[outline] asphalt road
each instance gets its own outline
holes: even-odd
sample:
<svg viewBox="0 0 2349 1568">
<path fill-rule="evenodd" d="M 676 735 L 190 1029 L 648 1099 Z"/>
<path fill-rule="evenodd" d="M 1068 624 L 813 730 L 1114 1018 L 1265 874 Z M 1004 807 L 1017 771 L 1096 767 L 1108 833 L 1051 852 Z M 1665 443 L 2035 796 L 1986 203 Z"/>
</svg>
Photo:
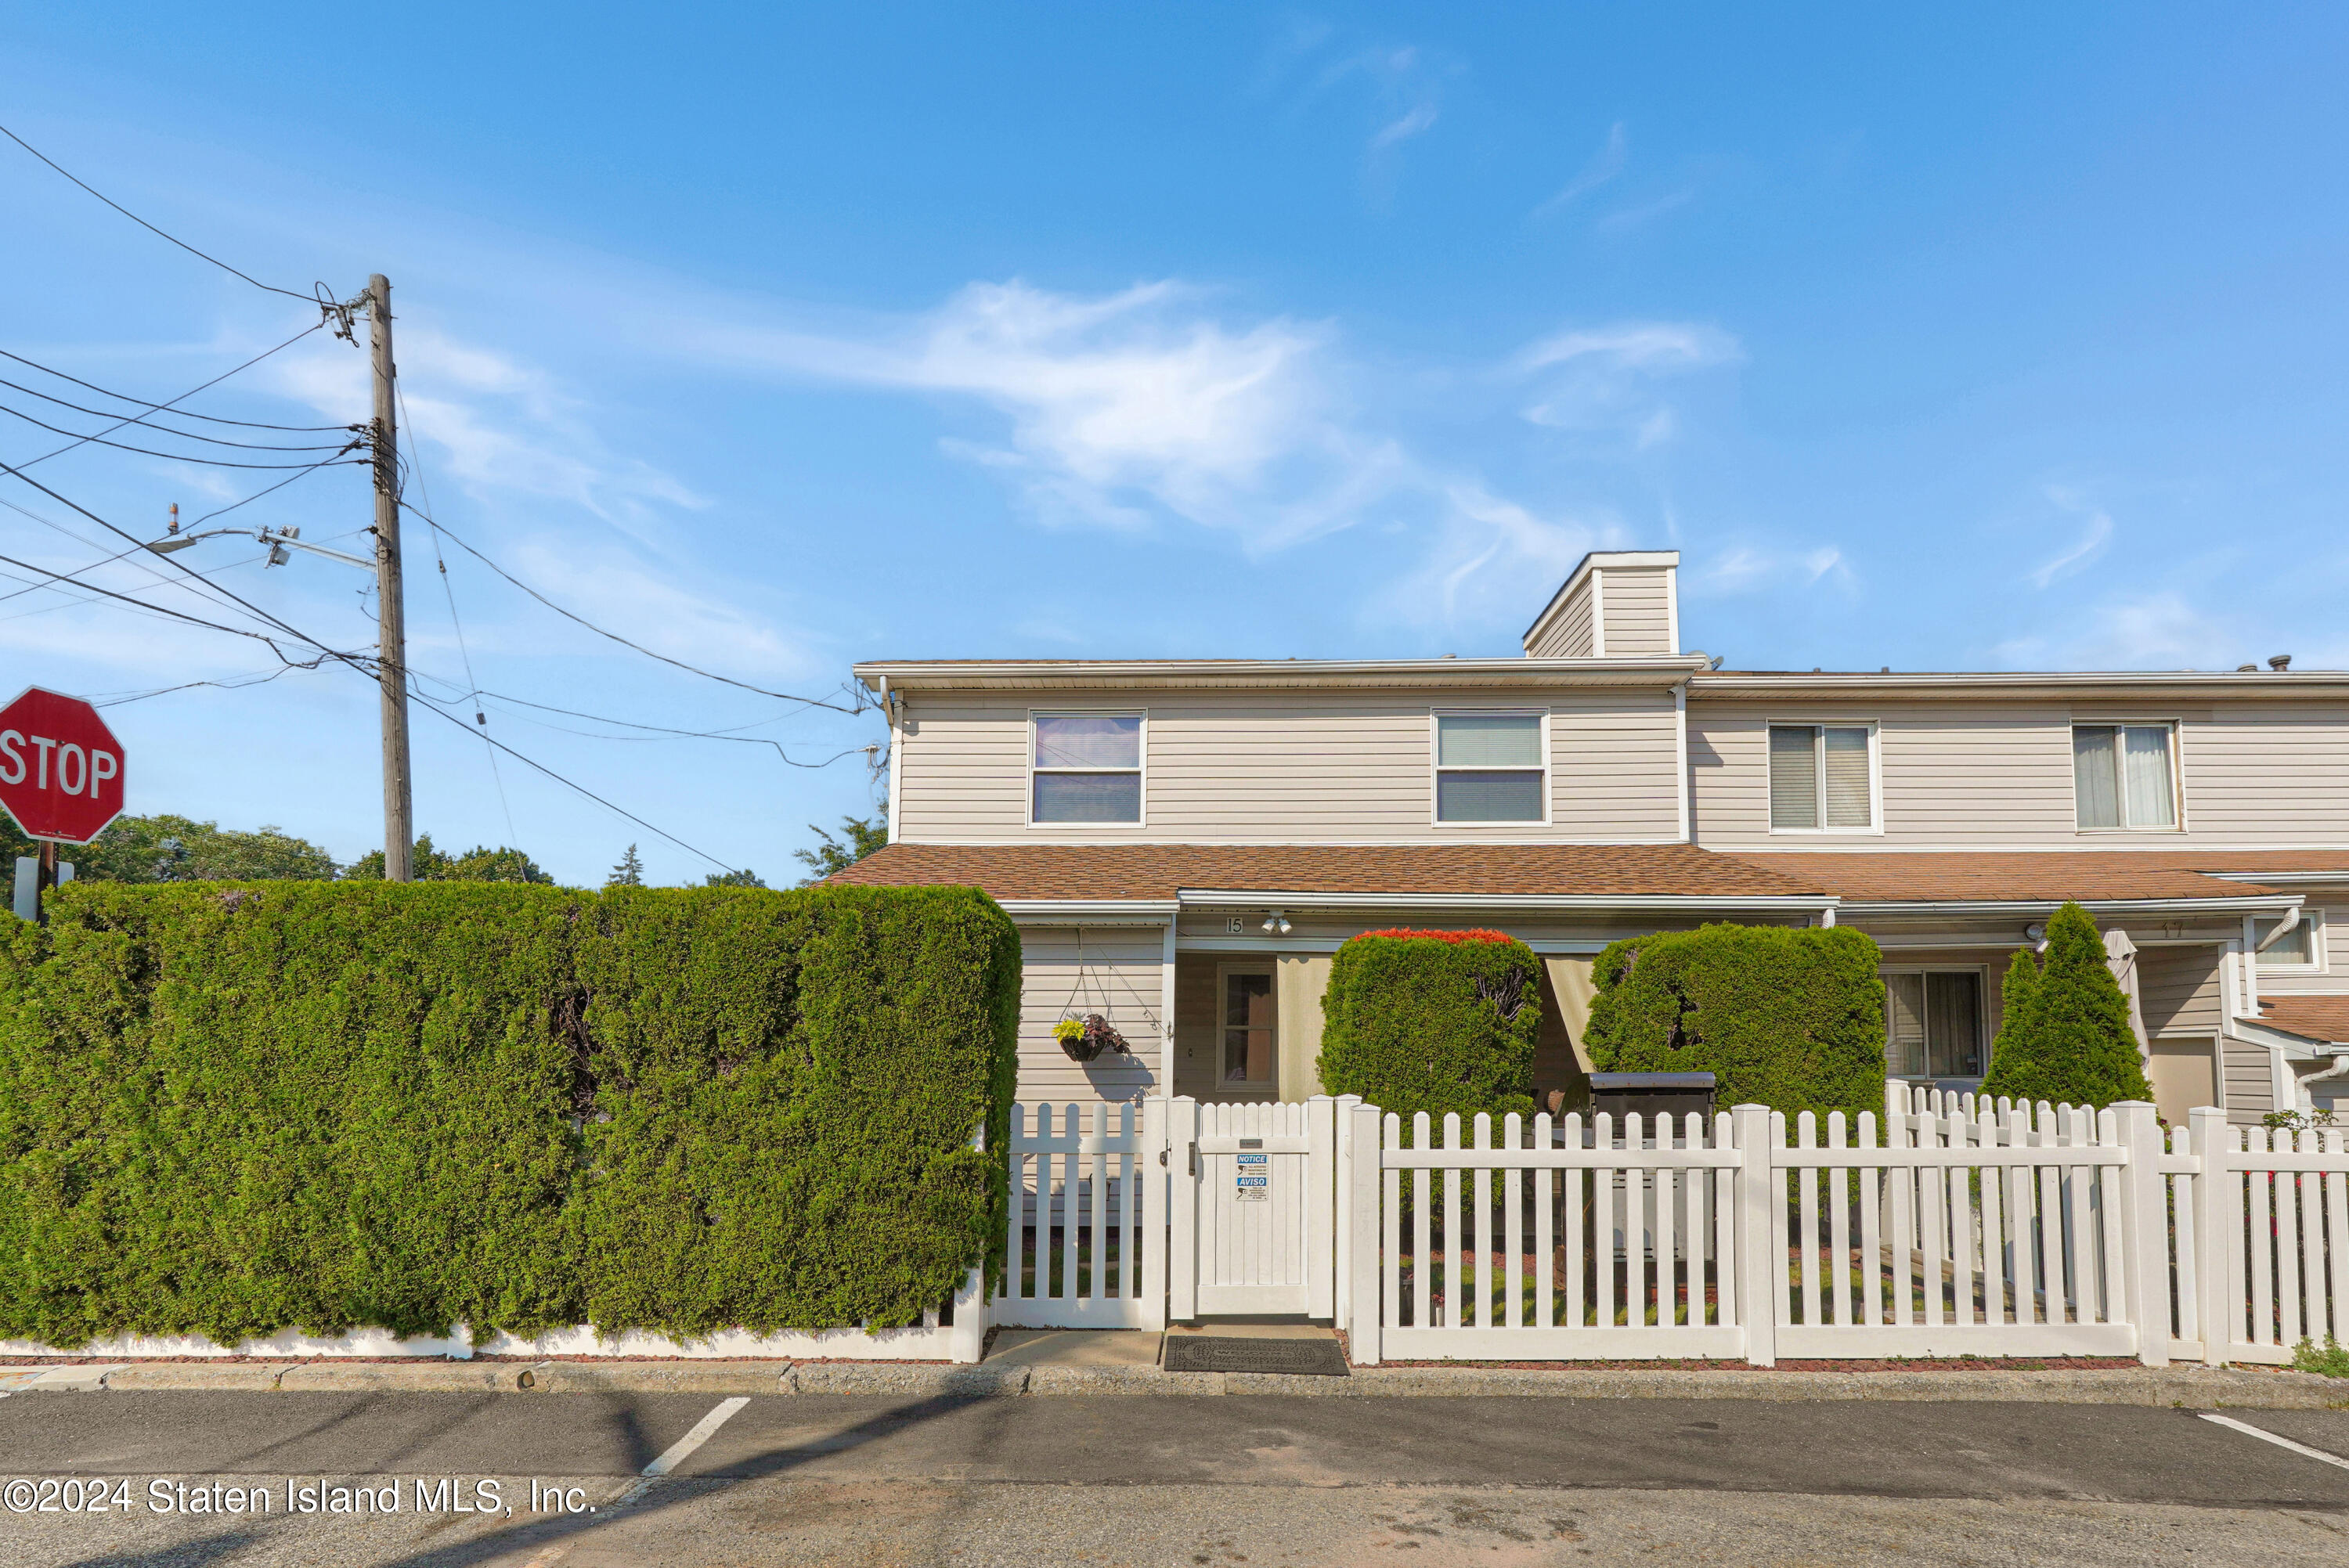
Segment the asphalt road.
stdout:
<svg viewBox="0 0 2349 1568">
<path fill-rule="evenodd" d="M 0 1402 L 0 1559 L 12 1564 L 270 1563 L 593 1568 L 634 1563 L 2349 1563 L 2349 1469 L 2178 1411 L 2109 1406 L 1441 1398 L 1128 1398 L 899 1400 L 803 1397 L 726 1401 L 683 1396 L 157 1393 L 24 1394 Z M 2349 1411 L 2237 1411 L 2230 1418 L 2349 1462 Z"/>
</svg>

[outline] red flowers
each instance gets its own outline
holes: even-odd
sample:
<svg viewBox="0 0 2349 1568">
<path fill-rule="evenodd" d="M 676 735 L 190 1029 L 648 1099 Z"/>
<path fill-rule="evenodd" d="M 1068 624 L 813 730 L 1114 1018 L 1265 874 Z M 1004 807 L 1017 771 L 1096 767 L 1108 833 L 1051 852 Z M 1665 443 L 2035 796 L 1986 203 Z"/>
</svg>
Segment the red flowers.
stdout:
<svg viewBox="0 0 2349 1568">
<path fill-rule="evenodd" d="M 1433 940 L 1452 943 L 1477 942 L 1482 943 L 1509 943 L 1515 939 L 1503 933 L 1488 929 L 1475 929 L 1457 931 L 1392 928 L 1362 933 L 1361 936 L 1413 940 Z"/>
</svg>

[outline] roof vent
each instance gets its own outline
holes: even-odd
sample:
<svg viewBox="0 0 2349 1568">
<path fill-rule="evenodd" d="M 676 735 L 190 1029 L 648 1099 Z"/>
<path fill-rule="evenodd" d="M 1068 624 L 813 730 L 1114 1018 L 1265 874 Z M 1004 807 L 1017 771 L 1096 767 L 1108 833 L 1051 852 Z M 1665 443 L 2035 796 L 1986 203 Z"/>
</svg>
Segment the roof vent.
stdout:
<svg viewBox="0 0 2349 1568">
<path fill-rule="evenodd" d="M 2257 673 L 2261 667 L 2256 664 L 2245 664 L 2237 666 L 2237 673 Z"/>
<path fill-rule="evenodd" d="M 2291 654 L 2282 654 L 2271 657 L 2266 661 L 2270 669 L 2279 674 L 2289 670 L 2292 657 Z"/>
</svg>

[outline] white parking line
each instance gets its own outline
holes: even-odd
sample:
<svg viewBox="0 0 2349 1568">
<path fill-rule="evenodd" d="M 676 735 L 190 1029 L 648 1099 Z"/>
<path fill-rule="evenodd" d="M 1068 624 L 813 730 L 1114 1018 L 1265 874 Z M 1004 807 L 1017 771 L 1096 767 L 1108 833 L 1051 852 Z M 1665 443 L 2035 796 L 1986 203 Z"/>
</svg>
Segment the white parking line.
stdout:
<svg viewBox="0 0 2349 1568">
<path fill-rule="evenodd" d="M 2349 1460 L 2295 1441 L 2234 1418 L 2213 1413 L 2202 1413 L 2199 1418 L 2240 1431 L 2302 1455 L 2349 1470 Z"/>
<path fill-rule="evenodd" d="M 721 1427 L 750 1401 L 747 1397 L 732 1397 L 719 1402 L 678 1440 L 642 1470 L 642 1478 L 613 1504 L 621 1508 L 634 1502 L 657 1480 L 675 1469 L 715 1434 Z"/>
</svg>

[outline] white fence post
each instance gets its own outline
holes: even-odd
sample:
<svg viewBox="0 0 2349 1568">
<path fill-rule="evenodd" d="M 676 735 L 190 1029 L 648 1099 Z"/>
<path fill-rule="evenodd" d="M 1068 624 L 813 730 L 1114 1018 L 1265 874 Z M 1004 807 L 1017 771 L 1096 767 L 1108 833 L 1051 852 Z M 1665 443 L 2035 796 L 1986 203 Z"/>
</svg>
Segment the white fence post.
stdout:
<svg viewBox="0 0 2349 1568">
<path fill-rule="evenodd" d="M 949 1359 L 956 1364 L 976 1364 L 982 1359 L 988 1325 L 988 1305 L 984 1285 L 988 1260 L 983 1259 L 972 1271 L 953 1302 L 953 1320 L 949 1340 Z M 970 1146 L 983 1154 L 987 1149 L 986 1125 L 982 1120 L 974 1134 Z M 1009 1223 L 1015 1228 L 1019 1224 L 1017 1193 L 1011 1198 Z"/>
<path fill-rule="evenodd" d="M 2242 1243 L 2240 1210 L 2240 1175 L 2222 1167 L 2223 1155 L 2233 1136 L 2223 1109 L 2199 1106 L 2189 1112 L 2192 1151 L 2200 1166 L 2193 1186 L 2195 1270 L 2200 1297 L 2199 1315 L 2206 1365 L 2223 1366 L 2242 1322 L 2239 1258 Z"/>
<path fill-rule="evenodd" d="M 1765 1105 L 1740 1104 L 1732 1110 L 1735 1145 L 1743 1159 L 1734 1186 L 1741 1220 L 1735 1257 L 1738 1306 L 1745 1340 L 1745 1357 L 1750 1365 L 1766 1367 L 1775 1365 L 1775 1332 L 1787 1277 L 1786 1248 L 1781 1235 L 1785 1181 L 1771 1163 L 1770 1109 Z"/>
<path fill-rule="evenodd" d="M 2108 1108 L 2116 1117 L 2120 1144 L 2127 1152 L 2127 1164 L 2123 1168 L 2120 1224 L 2125 1250 L 2126 1309 L 2136 1330 L 2140 1362 L 2148 1366 L 2168 1366 L 2172 1335 L 2166 1190 L 2159 1161 L 2163 1144 L 2155 1106 L 2145 1101 L 2118 1101 Z"/>
<path fill-rule="evenodd" d="M 1161 1095 L 1145 1099 L 1142 1108 L 1142 1142 L 1134 1165 L 1136 1191 L 1129 1200 L 1136 1202 L 1141 1235 L 1141 1297 L 1144 1329 L 1164 1330 L 1166 1326 L 1168 1297 L 1169 1195 L 1174 1181 L 1168 1155 L 1168 1101 Z M 1133 1235 L 1137 1215 L 1121 1216 L 1127 1236 Z"/>
<path fill-rule="evenodd" d="M 1199 1135 L 1199 1105 L 1187 1095 L 1167 1102 L 1167 1172 L 1171 1199 L 1167 1211 L 1173 1235 L 1182 1243 L 1169 1248 L 1167 1315 L 1171 1321 L 1190 1322 L 1197 1316 L 1197 1141 Z"/>
<path fill-rule="evenodd" d="M 1349 1258 L 1350 1272 L 1346 1292 L 1348 1311 L 1345 1319 L 1350 1360 L 1356 1365 L 1378 1365 L 1381 1357 L 1381 1114 L 1377 1107 L 1356 1102 L 1347 1109 L 1351 1152 Z"/>
<path fill-rule="evenodd" d="M 1352 1163 L 1355 1154 L 1353 1109 L 1361 1104 L 1361 1096 L 1346 1095 L 1336 1098 L 1333 1117 L 1336 1146 L 1334 1292 L 1331 1313 L 1333 1321 L 1342 1326 L 1350 1320 L 1351 1307 L 1354 1180 Z"/>
<path fill-rule="evenodd" d="M 1304 1105 L 1307 1143 L 1303 1266 L 1307 1284 L 1307 1315 L 1313 1320 L 1335 1320 L 1336 1264 L 1337 1137 L 1333 1099 L 1325 1095 L 1314 1095 Z"/>
</svg>

